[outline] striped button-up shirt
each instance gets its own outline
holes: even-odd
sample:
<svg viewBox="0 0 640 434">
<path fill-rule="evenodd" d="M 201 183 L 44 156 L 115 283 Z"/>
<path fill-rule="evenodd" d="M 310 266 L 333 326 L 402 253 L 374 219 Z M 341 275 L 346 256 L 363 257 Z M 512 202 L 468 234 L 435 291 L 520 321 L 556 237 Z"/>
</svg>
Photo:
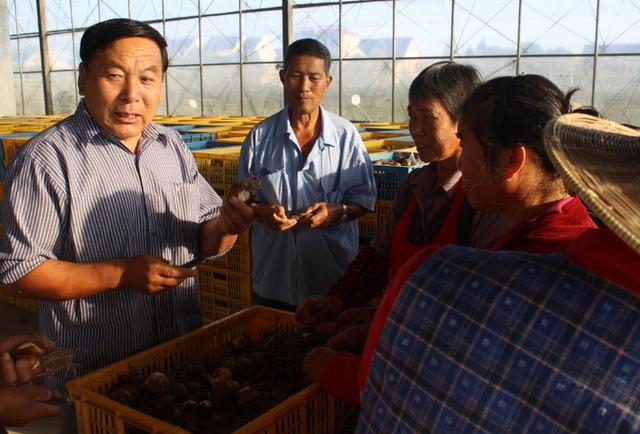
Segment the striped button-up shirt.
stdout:
<svg viewBox="0 0 640 434">
<path fill-rule="evenodd" d="M 373 358 L 362 401 L 358 433 L 384 432 L 397 433 L 516 433 L 529 432 L 562 433 L 640 433 L 640 299 L 635 295 L 577 266 L 561 254 L 542 255 L 510 251 L 492 252 L 448 246 L 435 253 L 415 271 L 402 290 L 385 325 Z"/>
<path fill-rule="evenodd" d="M 2 237 L 0 255 L 0 281 L 5 284 L 15 282 L 43 262 L 50 259 L 80 263 L 114 260 L 146 254 L 158 255 L 175 264 L 184 263 L 198 254 L 198 224 L 217 217 L 222 201 L 198 172 L 194 159 L 177 132 L 153 123 L 145 128 L 135 155 L 112 135 L 99 127 L 81 102 L 75 114 L 48 129 L 24 145 L 7 169 L 6 194 L 1 214 L 5 232 Z M 63 301 L 41 301 L 39 313 L 40 331 L 61 347 L 76 349 L 77 374 L 86 373 L 201 326 L 201 318 L 195 279 L 190 278 L 175 288 L 153 296 L 123 287 L 82 298 Z M 57 390 L 61 390 L 71 374 L 57 376 Z"/>
</svg>

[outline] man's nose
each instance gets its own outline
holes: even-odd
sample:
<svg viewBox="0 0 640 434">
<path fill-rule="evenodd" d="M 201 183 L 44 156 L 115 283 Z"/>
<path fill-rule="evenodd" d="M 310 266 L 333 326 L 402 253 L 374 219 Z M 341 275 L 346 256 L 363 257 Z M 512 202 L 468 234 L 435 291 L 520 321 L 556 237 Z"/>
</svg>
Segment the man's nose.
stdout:
<svg viewBox="0 0 640 434">
<path fill-rule="evenodd" d="M 138 98 L 139 92 L 139 86 L 135 79 L 128 78 L 124 80 L 122 90 L 121 88 L 120 98 L 125 101 L 134 101 Z"/>
<path fill-rule="evenodd" d="M 300 86 L 302 90 L 308 90 L 310 87 L 311 82 L 310 78 L 306 75 L 302 75 L 300 82 Z"/>
</svg>

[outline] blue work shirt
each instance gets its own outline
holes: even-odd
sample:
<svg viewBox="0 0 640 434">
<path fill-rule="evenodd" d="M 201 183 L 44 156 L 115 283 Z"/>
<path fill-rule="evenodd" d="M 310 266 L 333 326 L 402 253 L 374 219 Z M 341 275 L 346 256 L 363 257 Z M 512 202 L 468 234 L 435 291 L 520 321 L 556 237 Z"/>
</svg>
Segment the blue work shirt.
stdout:
<svg viewBox="0 0 640 434">
<path fill-rule="evenodd" d="M 256 195 L 256 202 L 283 205 L 289 214 L 298 213 L 317 202 L 357 204 L 370 211 L 375 208 L 376 190 L 370 159 L 358 132 L 349 121 L 320 108 L 321 132 L 305 160 L 289 120 L 287 106 L 282 111 L 264 120 L 249 133 L 242 147 L 237 176 L 239 180 L 249 176 L 258 176 L 263 184 Z M 325 228 L 311 229 L 301 224 L 283 232 L 274 231 L 259 222 L 254 223 L 252 234 L 253 290 L 260 296 L 296 305 L 311 295 L 324 295 L 358 252 L 359 237 L 357 220 L 344 223 L 333 223 Z"/>
</svg>

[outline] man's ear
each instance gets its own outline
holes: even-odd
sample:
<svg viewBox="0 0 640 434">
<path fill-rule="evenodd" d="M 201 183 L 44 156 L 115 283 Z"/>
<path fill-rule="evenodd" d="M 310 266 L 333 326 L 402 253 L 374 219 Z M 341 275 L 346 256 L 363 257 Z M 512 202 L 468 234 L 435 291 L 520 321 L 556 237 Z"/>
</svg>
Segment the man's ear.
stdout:
<svg viewBox="0 0 640 434">
<path fill-rule="evenodd" d="M 285 84 L 285 73 L 284 69 L 280 69 L 279 72 L 279 76 L 280 80 L 283 85 Z"/>
<path fill-rule="evenodd" d="M 87 79 L 87 73 L 85 65 L 82 63 L 80 63 L 79 68 L 78 81 L 78 85 L 79 95 L 84 96 L 86 87 Z"/>
<path fill-rule="evenodd" d="M 505 151 L 504 156 L 506 177 L 509 179 L 520 172 L 523 168 L 527 157 L 527 150 L 523 145 L 518 145 L 513 147 L 508 147 Z"/>
</svg>

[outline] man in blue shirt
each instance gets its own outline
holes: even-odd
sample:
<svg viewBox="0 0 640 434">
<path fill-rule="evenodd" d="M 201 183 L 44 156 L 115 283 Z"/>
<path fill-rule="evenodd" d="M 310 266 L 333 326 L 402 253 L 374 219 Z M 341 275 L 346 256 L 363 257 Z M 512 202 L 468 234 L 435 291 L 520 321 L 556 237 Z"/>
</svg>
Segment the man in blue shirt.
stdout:
<svg viewBox="0 0 640 434">
<path fill-rule="evenodd" d="M 257 218 L 252 235 L 253 282 L 254 302 L 281 308 L 291 309 L 310 295 L 326 293 L 329 287 L 344 271 L 358 251 L 358 233 L 357 218 L 374 209 L 376 192 L 371 163 L 363 143 L 355 127 L 348 121 L 322 108 L 320 104 L 331 82 L 329 50 L 315 39 L 300 39 L 287 48 L 280 77 L 285 89 L 287 107 L 258 124 L 249 134 L 242 147 L 238 175 L 239 181 L 248 176 L 259 177 L 263 185 L 256 195 L 257 204 L 254 208 Z"/>
</svg>

